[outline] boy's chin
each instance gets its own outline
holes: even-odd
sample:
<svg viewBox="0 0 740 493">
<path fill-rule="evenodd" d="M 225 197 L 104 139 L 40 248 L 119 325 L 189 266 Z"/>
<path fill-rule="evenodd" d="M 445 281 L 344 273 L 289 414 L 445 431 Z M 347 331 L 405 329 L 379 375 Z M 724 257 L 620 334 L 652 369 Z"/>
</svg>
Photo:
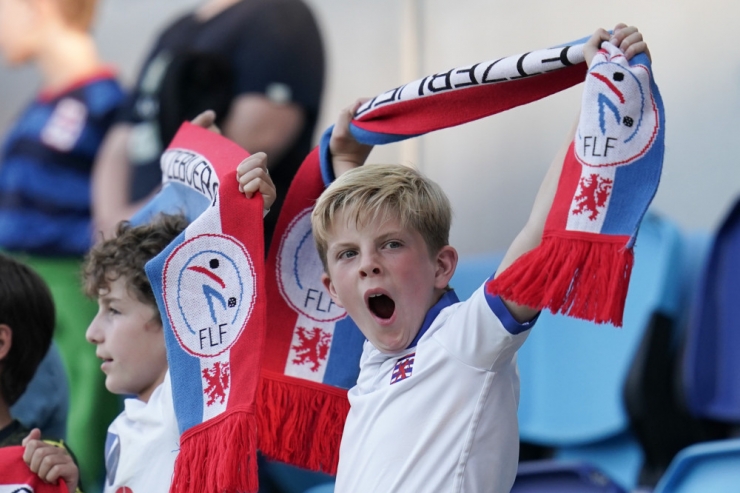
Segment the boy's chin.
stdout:
<svg viewBox="0 0 740 493">
<path fill-rule="evenodd" d="M 0 52 L 0 57 L 2 58 L 2 62 L 7 66 L 12 68 L 16 68 L 27 64 L 31 62 L 32 57 L 29 55 L 21 53 L 7 52 Z"/>
<path fill-rule="evenodd" d="M 398 340 L 384 340 L 375 338 L 377 339 L 373 340 L 371 338 L 371 342 L 376 349 L 385 354 L 395 354 L 405 350 L 412 341 Z"/>
</svg>

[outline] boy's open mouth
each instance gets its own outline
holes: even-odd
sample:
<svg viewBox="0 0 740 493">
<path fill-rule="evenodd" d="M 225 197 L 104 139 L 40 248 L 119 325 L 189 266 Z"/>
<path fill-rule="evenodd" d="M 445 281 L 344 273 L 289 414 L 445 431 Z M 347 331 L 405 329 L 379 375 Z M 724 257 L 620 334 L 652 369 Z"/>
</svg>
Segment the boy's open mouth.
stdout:
<svg viewBox="0 0 740 493">
<path fill-rule="evenodd" d="M 389 296 L 382 294 L 377 294 L 375 295 L 371 295 L 368 299 L 368 307 L 373 314 L 377 317 L 385 320 L 389 319 L 393 316 L 395 309 L 395 303 Z"/>
</svg>

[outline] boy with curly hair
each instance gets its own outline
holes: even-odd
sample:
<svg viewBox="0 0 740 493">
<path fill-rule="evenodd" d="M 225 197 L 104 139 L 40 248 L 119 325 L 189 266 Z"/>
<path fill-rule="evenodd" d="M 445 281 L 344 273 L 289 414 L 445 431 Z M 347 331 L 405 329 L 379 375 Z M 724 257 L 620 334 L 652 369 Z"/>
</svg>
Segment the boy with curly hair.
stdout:
<svg viewBox="0 0 740 493">
<path fill-rule="evenodd" d="M 106 479 L 103 492 L 129 491 L 168 492 L 179 447 L 179 431 L 175 412 L 161 317 L 145 269 L 145 264 L 167 247 L 188 225 L 185 217 L 161 214 L 145 225 L 133 226 L 127 222 L 120 223 L 115 236 L 94 246 L 87 256 L 84 271 L 84 288 L 88 296 L 97 298 L 99 310 L 86 332 L 87 340 L 96 346 L 96 355 L 103 361 L 100 367 L 104 374 L 106 389 L 115 394 L 133 396 L 125 400 L 125 410 L 109 425 L 105 448 Z M 239 164 L 240 188 L 248 197 L 257 192 L 262 193 L 265 210 L 269 210 L 275 198 L 275 187 L 267 172 L 265 153 L 256 153 Z"/>
</svg>

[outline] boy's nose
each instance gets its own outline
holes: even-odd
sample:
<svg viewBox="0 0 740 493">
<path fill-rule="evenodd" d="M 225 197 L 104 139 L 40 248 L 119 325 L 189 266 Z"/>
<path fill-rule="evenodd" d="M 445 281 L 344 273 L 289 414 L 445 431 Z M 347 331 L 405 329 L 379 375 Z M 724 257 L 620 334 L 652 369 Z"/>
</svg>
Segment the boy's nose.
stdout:
<svg viewBox="0 0 740 493">
<path fill-rule="evenodd" d="M 85 335 L 87 341 L 93 344 L 98 344 L 102 342 L 102 330 L 100 330 L 98 322 L 99 314 L 94 317 L 94 318 L 86 330 Z"/>
<path fill-rule="evenodd" d="M 381 272 L 381 268 L 375 256 L 366 256 L 362 263 L 360 265 L 360 276 L 364 278 L 371 275 L 379 275 Z"/>
</svg>

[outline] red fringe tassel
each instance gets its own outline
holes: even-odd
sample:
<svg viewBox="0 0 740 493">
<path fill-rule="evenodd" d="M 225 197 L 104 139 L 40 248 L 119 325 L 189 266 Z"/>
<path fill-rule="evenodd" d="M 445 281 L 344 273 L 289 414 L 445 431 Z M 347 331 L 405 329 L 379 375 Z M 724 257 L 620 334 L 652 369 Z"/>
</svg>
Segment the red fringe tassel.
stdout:
<svg viewBox="0 0 740 493">
<path fill-rule="evenodd" d="M 262 371 L 257 398 L 257 415 L 260 432 L 259 437 L 259 449 L 269 458 L 308 469 L 336 475 L 341 439 L 345 421 L 349 410 L 347 391 L 271 372 Z"/>
<path fill-rule="evenodd" d="M 180 451 L 176 460 L 170 493 L 257 493 L 258 487 L 256 444 L 256 419 L 252 405 L 248 408 L 236 408 L 190 429 L 183 433 L 180 440 Z"/>
<path fill-rule="evenodd" d="M 626 237 L 599 237 L 589 234 L 586 239 L 582 233 L 570 236 L 544 236 L 541 245 L 522 256 L 488 285 L 488 291 L 512 302 L 538 309 L 548 308 L 553 312 L 601 323 L 610 323 L 621 328 L 630 277 L 634 261 L 632 249 L 626 247 Z"/>
</svg>

